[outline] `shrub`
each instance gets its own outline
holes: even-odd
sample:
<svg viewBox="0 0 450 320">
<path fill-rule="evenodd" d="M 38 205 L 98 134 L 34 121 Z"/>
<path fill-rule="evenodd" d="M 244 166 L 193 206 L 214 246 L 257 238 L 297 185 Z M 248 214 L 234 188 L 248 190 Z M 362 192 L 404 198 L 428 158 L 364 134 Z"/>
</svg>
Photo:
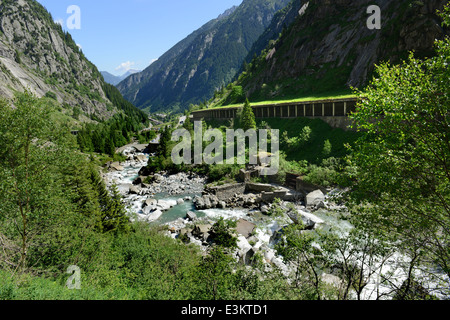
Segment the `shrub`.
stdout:
<svg viewBox="0 0 450 320">
<path fill-rule="evenodd" d="M 211 230 L 211 234 L 214 240 L 215 244 L 223 247 L 232 249 L 237 248 L 237 239 L 232 233 L 232 229 L 236 227 L 236 222 L 231 220 L 226 220 L 226 222 L 222 216 L 213 226 Z"/>
<path fill-rule="evenodd" d="M 242 86 L 232 86 L 231 92 L 226 100 L 225 105 L 240 103 L 243 103 L 245 100 L 245 94 Z"/>
<path fill-rule="evenodd" d="M 45 97 L 55 100 L 57 100 L 57 97 L 55 93 L 50 91 L 48 91 L 45 95 Z"/>
</svg>

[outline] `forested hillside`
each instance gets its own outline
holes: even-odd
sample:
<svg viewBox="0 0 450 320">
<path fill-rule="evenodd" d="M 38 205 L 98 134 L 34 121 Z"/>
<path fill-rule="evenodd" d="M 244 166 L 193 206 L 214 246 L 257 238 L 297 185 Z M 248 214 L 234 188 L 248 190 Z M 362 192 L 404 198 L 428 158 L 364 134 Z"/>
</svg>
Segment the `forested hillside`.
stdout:
<svg viewBox="0 0 450 320">
<path fill-rule="evenodd" d="M 272 306 L 268 300 L 292 300 L 295 313 L 300 314 L 298 300 L 448 300 L 450 296 L 450 67 L 450 5 L 440 1 L 379 0 L 383 22 L 381 30 L 369 30 L 366 25 L 368 0 L 312 0 L 308 1 L 246 0 L 179 43 L 152 67 L 125 80 L 128 89 L 136 89 L 132 96 L 152 111 L 181 111 L 188 102 L 204 99 L 214 87 L 214 99 L 195 108 L 208 108 L 214 104 L 245 103 L 233 118 L 193 122 L 188 114 L 154 114 L 151 128 L 147 114 L 123 97 L 118 88 L 105 82 L 95 66 L 87 60 L 70 35 L 53 22 L 51 15 L 35 0 L 0 1 L 0 300 L 177 300 L 182 308 L 156 301 L 156 312 L 173 319 L 185 314 L 214 317 L 235 306 L 239 311 L 282 318 L 287 311 L 284 304 Z M 350 130 L 332 128 L 315 113 L 299 115 L 295 107 L 295 118 L 284 118 L 281 112 L 257 119 L 252 104 L 255 100 L 273 100 L 346 90 L 355 84 L 356 107 L 341 103 L 355 112 L 329 115 L 351 122 Z M 214 306 L 194 309 L 198 300 L 214 300 L 222 310 Z M 114 308 L 98 308 L 101 313 L 118 311 Z M 241 65 L 244 71 L 231 83 Z M 225 301 L 258 301 L 248 304 Z M 267 175 L 268 158 L 272 171 Z"/>
<path fill-rule="evenodd" d="M 409 51 L 414 51 L 418 58 L 433 55 L 433 44 L 435 39 L 440 39 L 449 34 L 448 28 L 442 26 L 442 20 L 437 14 L 437 10 L 442 10 L 445 0 L 417 1 L 377 1 L 381 11 L 381 29 L 368 29 L 367 22 L 371 15 L 366 13 L 371 1 L 363 1 L 341 0 L 333 2 L 322 0 L 306 1 L 294 1 L 293 7 L 301 6 L 301 14 L 296 17 L 294 22 L 290 23 L 290 16 L 286 15 L 286 24 L 282 19 L 274 20 L 273 24 L 286 26 L 280 37 L 274 41 L 270 41 L 270 37 L 261 38 L 257 43 L 264 40 L 266 47 L 260 55 L 244 66 L 244 70 L 235 84 L 251 101 L 296 98 L 331 92 L 350 92 L 350 87 L 363 87 L 373 75 L 375 65 L 385 61 L 398 63 L 407 58 Z"/>
<path fill-rule="evenodd" d="M 62 30 L 61 25 L 55 23 L 50 13 L 40 4 L 34 0 L 0 0 L 0 95 L 12 101 L 16 92 L 22 92 L 27 89 L 37 96 L 50 98 L 63 107 L 61 111 L 67 116 L 87 120 L 106 120 L 121 111 L 136 113 L 141 113 L 140 117 L 144 119 L 144 114 L 130 107 L 123 108 L 124 104 L 110 100 L 111 92 L 105 93 L 106 85 L 97 67 L 88 60 L 72 38 L 71 34 Z"/>
<path fill-rule="evenodd" d="M 178 44 L 149 67 L 141 73 L 133 75 L 120 83 L 118 87 L 124 97 L 139 107 L 155 112 L 161 110 L 181 111 L 186 108 L 192 103 L 197 103 L 209 99 L 216 90 L 230 82 L 237 73 L 253 44 L 269 25 L 275 13 L 289 2 L 288 0 L 245 0 L 240 6 L 228 11 L 217 19 L 210 22 Z"/>
</svg>

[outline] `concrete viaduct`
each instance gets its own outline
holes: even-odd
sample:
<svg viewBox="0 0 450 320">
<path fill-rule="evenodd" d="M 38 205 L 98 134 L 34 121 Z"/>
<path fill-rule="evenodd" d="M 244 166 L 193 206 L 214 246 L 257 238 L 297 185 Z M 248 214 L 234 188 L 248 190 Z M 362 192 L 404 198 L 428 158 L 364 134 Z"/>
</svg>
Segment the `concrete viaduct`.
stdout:
<svg viewBox="0 0 450 320">
<path fill-rule="evenodd" d="M 347 130 L 351 123 L 347 115 L 356 109 L 357 98 L 346 98 L 344 99 L 333 99 L 283 103 L 252 106 L 256 118 L 295 118 L 300 117 L 317 118 L 326 122 L 332 127 Z M 194 111 L 191 113 L 193 121 L 217 119 L 218 120 L 226 120 L 235 118 L 240 107 L 223 107 L 225 108 L 206 109 Z"/>
</svg>

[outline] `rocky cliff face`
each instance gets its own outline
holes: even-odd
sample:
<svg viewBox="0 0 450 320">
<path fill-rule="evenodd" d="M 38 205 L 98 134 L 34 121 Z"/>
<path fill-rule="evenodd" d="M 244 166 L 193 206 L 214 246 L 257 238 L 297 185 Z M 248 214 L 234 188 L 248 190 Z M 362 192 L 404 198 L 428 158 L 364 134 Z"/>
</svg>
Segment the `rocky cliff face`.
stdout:
<svg viewBox="0 0 450 320">
<path fill-rule="evenodd" d="M 103 79 L 95 66 L 86 59 L 69 34 L 64 32 L 60 26 L 54 23 L 50 14 L 36 0 L 0 0 L 0 95 L 7 98 L 12 98 L 15 92 L 27 89 L 40 97 L 47 95 L 57 99 L 60 103 L 74 107 L 78 107 L 88 115 L 94 115 L 98 118 L 102 119 L 108 118 L 116 112 L 102 90 Z"/>
<path fill-rule="evenodd" d="M 248 64 L 255 56 L 259 56 L 266 47 L 270 41 L 277 40 L 282 32 L 290 25 L 294 22 L 298 15 L 304 1 L 305 0 L 292 0 L 287 6 L 277 12 L 274 16 L 270 24 L 263 33 L 253 45 L 245 60 Z"/>
<path fill-rule="evenodd" d="M 141 73 L 131 76 L 117 86 L 125 98 L 142 108 L 148 108 L 152 111 L 165 110 L 178 110 L 186 108 L 191 103 L 196 103 L 210 98 L 216 90 L 230 82 L 239 70 L 244 59 L 254 42 L 264 31 L 271 21 L 275 13 L 287 4 L 290 0 L 244 0 L 240 6 L 228 11 L 217 19 L 210 22 L 178 44 L 166 54 Z"/>
<path fill-rule="evenodd" d="M 385 61 L 396 63 L 407 57 L 409 51 L 414 50 L 419 57 L 432 55 L 434 40 L 443 38 L 449 31 L 441 27 L 441 20 L 436 13 L 447 1 L 438 0 L 420 1 L 401 0 L 397 1 L 381 0 L 376 1 L 368 0 L 311 0 L 302 2 L 302 7 L 296 19 L 278 40 L 267 47 L 263 55 L 253 61 L 246 73 L 241 76 L 239 84 L 243 85 L 249 96 L 256 100 L 308 95 L 315 93 L 337 91 L 351 86 L 358 87 L 363 86 L 371 77 L 375 64 Z M 367 8 L 375 3 L 381 10 L 381 30 L 367 28 L 367 21 L 370 16 L 367 12 Z"/>
</svg>

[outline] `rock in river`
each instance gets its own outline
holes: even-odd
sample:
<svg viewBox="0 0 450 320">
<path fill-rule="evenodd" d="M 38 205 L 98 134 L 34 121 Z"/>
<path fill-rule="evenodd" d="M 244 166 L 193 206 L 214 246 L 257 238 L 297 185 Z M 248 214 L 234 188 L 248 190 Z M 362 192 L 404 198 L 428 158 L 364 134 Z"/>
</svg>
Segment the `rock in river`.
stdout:
<svg viewBox="0 0 450 320">
<path fill-rule="evenodd" d="M 307 195 L 306 198 L 305 202 L 307 207 L 313 207 L 317 205 L 321 202 L 325 201 L 325 196 L 321 190 L 315 190 Z"/>
</svg>

